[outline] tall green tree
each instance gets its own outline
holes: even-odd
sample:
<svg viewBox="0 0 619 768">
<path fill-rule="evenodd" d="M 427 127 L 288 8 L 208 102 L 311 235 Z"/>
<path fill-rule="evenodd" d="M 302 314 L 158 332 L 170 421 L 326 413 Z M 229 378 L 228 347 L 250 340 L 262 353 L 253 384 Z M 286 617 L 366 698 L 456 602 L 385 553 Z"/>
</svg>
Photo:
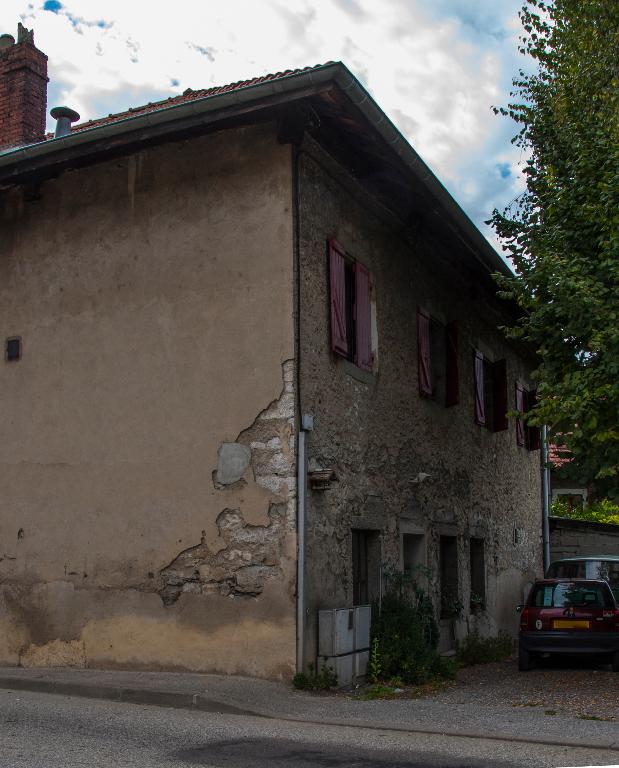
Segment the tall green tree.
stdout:
<svg viewBox="0 0 619 768">
<path fill-rule="evenodd" d="M 524 149 L 526 190 L 504 213 L 494 211 L 492 223 L 515 267 L 516 278 L 500 280 L 503 293 L 514 298 L 525 311 L 519 324 L 507 332 L 535 346 L 541 361 L 537 373 L 538 403 L 531 415 L 533 423 L 549 425 L 551 439 L 569 449 L 574 460 L 561 470 L 580 480 L 594 480 L 600 492 L 619 498 L 619 0 L 527 0 L 519 15 L 524 29 L 520 50 L 536 68 L 532 74 L 521 71 L 513 82 L 512 101 L 507 107 L 496 110 L 516 121 L 521 129 L 513 141 Z"/>
</svg>

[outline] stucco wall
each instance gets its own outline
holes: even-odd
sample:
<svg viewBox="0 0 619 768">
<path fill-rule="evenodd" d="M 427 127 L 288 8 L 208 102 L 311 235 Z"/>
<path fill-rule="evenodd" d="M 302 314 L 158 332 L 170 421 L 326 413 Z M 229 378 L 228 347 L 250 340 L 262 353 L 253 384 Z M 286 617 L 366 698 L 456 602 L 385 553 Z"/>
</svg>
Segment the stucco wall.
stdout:
<svg viewBox="0 0 619 768">
<path fill-rule="evenodd" d="M 149 149 L 129 157 L 70 172 L 41 186 L 35 200 L 26 200 L 22 190 L 5 191 L 0 198 L 0 337 L 22 336 L 23 359 L 0 364 L 0 662 L 49 663 L 60 660 L 89 665 L 184 668 L 274 676 L 290 674 L 295 658 L 294 591 L 295 560 L 292 222 L 289 149 L 277 143 L 273 125 L 233 130 Z"/>
<path fill-rule="evenodd" d="M 517 446 L 513 422 L 505 432 L 494 433 L 474 423 L 473 348 L 480 348 L 491 359 L 507 358 L 509 405 L 513 408 L 514 379 L 526 379 L 528 367 L 497 329 L 501 317 L 465 274 L 443 262 L 439 244 L 430 240 L 422 226 L 416 243 L 410 244 L 334 162 L 311 143 L 300 159 L 301 236 L 301 410 L 314 415 L 314 430 L 308 436 L 308 460 L 315 466 L 332 468 L 338 477 L 329 490 L 308 493 L 308 659 L 315 655 L 316 609 L 352 605 L 351 529 L 380 531 L 383 565 L 399 566 L 401 562 L 401 533 L 424 533 L 425 562 L 432 570 L 428 589 L 438 601 L 438 552 L 440 535 L 458 536 L 459 597 L 466 606 L 456 631 L 461 634 L 477 624 L 484 633 L 516 629 L 514 609 L 525 583 L 541 570 L 540 454 Z M 374 273 L 379 367 L 374 375 L 361 374 L 352 364 L 337 357 L 330 351 L 327 239 L 334 235 L 352 257 L 362 261 Z M 420 398 L 418 391 L 416 308 L 419 303 L 441 320 L 458 320 L 460 337 L 460 403 L 452 407 Z M 484 538 L 486 565 L 486 611 L 478 617 L 469 614 L 469 537 Z M 420 472 L 430 476 L 415 483 Z"/>
</svg>

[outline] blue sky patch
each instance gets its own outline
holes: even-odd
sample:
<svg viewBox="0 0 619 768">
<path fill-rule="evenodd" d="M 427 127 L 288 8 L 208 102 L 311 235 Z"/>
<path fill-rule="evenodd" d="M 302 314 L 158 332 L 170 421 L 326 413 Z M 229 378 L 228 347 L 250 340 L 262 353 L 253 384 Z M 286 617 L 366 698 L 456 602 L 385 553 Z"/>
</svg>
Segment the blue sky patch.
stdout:
<svg viewBox="0 0 619 768">
<path fill-rule="evenodd" d="M 496 167 L 501 177 L 501 178 L 505 179 L 511 176 L 511 168 L 509 162 L 504 162 L 502 163 L 496 163 Z"/>
<path fill-rule="evenodd" d="M 43 10 L 51 12 L 57 14 L 63 7 L 62 3 L 57 0 L 45 0 L 43 6 Z"/>
</svg>

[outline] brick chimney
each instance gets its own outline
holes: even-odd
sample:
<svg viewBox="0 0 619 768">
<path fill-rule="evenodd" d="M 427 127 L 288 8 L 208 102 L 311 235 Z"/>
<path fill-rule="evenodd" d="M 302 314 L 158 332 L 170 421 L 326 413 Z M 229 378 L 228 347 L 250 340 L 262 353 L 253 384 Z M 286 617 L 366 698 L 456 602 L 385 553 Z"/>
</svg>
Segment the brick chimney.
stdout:
<svg viewBox="0 0 619 768">
<path fill-rule="evenodd" d="M 17 42 L 11 35 L 0 35 L 0 151 L 7 149 L 37 142 L 43 140 L 45 133 L 47 94 L 47 56 L 35 47 L 33 31 L 27 29 L 19 22 Z"/>
</svg>

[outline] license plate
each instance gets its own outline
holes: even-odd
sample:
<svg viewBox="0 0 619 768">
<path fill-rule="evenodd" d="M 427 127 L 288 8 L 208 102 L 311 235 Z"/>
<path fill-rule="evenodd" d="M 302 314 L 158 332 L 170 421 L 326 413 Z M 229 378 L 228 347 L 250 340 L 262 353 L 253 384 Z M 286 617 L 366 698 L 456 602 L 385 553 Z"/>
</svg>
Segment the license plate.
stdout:
<svg viewBox="0 0 619 768">
<path fill-rule="evenodd" d="M 587 620 L 563 620 L 559 619 L 553 621 L 553 629 L 590 629 L 590 622 Z"/>
</svg>

